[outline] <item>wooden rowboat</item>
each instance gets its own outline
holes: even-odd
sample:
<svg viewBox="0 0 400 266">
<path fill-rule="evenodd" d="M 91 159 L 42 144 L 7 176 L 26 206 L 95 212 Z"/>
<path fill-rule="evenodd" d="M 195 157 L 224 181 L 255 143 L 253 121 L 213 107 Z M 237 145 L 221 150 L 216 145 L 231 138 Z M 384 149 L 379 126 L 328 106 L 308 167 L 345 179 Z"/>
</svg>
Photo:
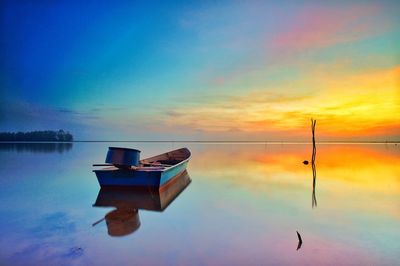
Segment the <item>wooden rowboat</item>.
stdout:
<svg viewBox="0 0 400 266">
<path fill-rule="evenodd" d="M 123 161 L 127 158 L 121 158 L 125 154 L 121 154 L 126 150 L 129 152 L 135 151 L 140 153 L 140 151 L 131 149 L 117 148 L 110 148 L 106 161 L 109 161 L 110 151 L 112 150 L 114 157 L 117 158 L 118 164 L 95 164 L 92 166 L 108 166 L 101 169 L 93 170 L 97 177 L 99 183 L 101 187 L 154 187 L 159 188 L 168 183 L 173 177 L 178 175 L 185 171 L 191 155 L 190 151 L 186 148 L 183 148 L 171 151 L 152 157 L 141 160 L 137 165 L 121 165 L 121 161 Z"/>
</svg>

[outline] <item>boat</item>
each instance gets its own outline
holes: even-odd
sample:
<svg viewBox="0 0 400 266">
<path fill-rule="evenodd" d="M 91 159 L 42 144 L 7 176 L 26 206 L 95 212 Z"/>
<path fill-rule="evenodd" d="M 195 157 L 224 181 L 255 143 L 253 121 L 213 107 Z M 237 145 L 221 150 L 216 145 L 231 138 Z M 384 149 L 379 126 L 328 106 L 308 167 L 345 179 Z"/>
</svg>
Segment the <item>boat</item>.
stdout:
<svg viewBox="0 0 400 266">
<path fill-rule="evenodd" d="M 159 189 L 170 181 L 174 177 L 184 172 L 186 169 L 191 156 L 190 152 L 187 148 L 183 148 L 171 151 L 145 159 L 139 160 L 140 151 L 135 149 L 113 147 L 109 147 L 106 159 L 106 164 L 95 164 L 92 166 L 107 166 L 104 168 L 93 170 L 101 187 L 150 187 Z"/>
<path fill-rule="evenodd" d="M 99 192 L 93 207 L 113 207 L 114 209 L 109 212 L 101 219 L 93 224 L 94 226 L 105 220 L 109 235 L 115 237 L 119 237 L 128 235 L 138 230 L 141 224 L 139 214 L 139 210 L 145 210 L 161 212 L 165 210 L 189 185 L 191 182 L 191 178 L 185 169 L 183 172 L 174 177 L 165 185 L 160 190 L 154 187 L 150 187 L 147 189 L 142 189 L 142 187 L 102 187 Z"/>
</svg>

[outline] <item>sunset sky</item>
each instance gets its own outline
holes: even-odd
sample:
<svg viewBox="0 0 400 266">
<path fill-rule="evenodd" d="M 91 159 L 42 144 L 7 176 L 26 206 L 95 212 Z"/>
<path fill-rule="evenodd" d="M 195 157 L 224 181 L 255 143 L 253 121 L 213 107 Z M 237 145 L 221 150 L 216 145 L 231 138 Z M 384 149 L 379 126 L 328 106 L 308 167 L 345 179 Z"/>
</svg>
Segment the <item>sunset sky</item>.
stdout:
<svg viewBox="0 0 400 266">
<path fill-rule="evenodd" d="M 310 136 L 310 117 L 317 119 L 317 140 L 400 140 L 400 1 L 290 1 L 209 1 L 155 2 L 147 1 L 125 4 L 101 4 L 89 1 L 85 4 L 72 1 L 6 1 L 0 2 L 0 131 L 59 129 L 69 130 L 79 140 L 308 140 Z"/>
</svg>

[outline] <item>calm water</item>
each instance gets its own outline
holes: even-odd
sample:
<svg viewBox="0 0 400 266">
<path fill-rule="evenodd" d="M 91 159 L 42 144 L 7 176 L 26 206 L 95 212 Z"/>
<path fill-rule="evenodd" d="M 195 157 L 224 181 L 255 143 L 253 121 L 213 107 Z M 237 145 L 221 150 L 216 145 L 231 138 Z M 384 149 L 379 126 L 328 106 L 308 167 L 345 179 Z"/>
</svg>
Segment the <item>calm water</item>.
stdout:
<svg viewBox="0 0 400 266">
<path fill-rule="evenodd" d="M 266 265 L 400 265 L 400 145 L 321 145 L 317 145 L 315 197 L 318 205 L 312 209 L 312 165 L 303 165 L 302 161 L 311 157 L 311 144 L 294 145 L 268 144 L 196 144 L 158 143 L 76 143 L 71 146 L 37 144 L 33 145 L 20 145 L 0 144 L 0 157 L 2 164 L 0 171 L 0 265 Z M 107 147 L 115 145 L 142 149 L 142 158 L 185 146 L 191 150 L 193 155 L 188 170 L 192 183 L 162 212 L 139 210 L 140 227 L 132 233 L 122 237 L 109 236 L 106 222 L 91 226 L 113 209 L 93 206 L 99 193 L 99 186 L 90 164 L 104 162 Z M 298 243 L 297 230 L 303 238 L 303 246 L 296 251 Z"/>
</svg>

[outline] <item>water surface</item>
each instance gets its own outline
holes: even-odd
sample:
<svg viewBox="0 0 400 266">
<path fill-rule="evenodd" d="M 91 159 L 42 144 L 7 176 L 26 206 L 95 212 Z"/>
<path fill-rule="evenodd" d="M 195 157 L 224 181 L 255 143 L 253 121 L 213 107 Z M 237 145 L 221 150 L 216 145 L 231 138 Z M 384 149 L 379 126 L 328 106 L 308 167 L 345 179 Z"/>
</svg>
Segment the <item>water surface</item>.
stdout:
<svg viewBox="0 0 400 266">
<path fill-rule="evenodd" d="M 0 144 L 0 157 L 2 164 L 0 171 L 0 265 L 261 265 L 400 265 L 400 146 L 392 144 L 339 144 L 317 144 L 315 200 L 316 206 L 312 206 L 313 186 L 312 167 L 301 162 L 311 159 L 312 144 L 214 144 L 174 143 L 75 143 L 71 146 L 49 146 L 45 144 L 20 145 Z M 93 206 L 100 189 L 90 164 L 104 162 L 107 146 L 122 146 L 140 149 L 142 158 L 185 146 L 191 150 L 193 155 L 189 165 L 188 172 L 192 181 L 164 211 L 138 210 L 141 226 L 128 235 L 117 237 L 109 235 L 106 222 L 91 226 L 113 209 Z M 298 243 L 296 231 L 301 234 L 303 241 L 301 248 L 296 250 Z"/>
</svg>

